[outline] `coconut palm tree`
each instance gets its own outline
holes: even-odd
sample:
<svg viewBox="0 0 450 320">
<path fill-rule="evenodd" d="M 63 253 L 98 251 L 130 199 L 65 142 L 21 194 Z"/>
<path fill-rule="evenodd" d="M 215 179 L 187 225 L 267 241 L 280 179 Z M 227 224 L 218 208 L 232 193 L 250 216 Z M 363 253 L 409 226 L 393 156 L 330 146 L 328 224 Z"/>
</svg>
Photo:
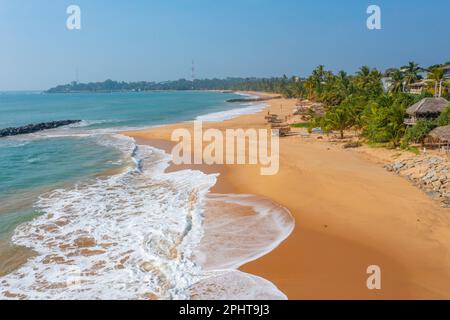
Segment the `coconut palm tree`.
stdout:
<svg viewBox="0 0 450 320">
<path fill-rule="evenodd" d="M 370 81 L 370 77 L 371 71 L 370 67 L 366 66 L 362 66 L 356 73 L 356 79 L 359 84 L 363 87 L 365 87 Z"/>
<path fill-rule="evenodd" d="M 310 77 L 312 81 L 314 84 L 315 89 L 316 97 L 320 96 L 322 92 L 322 87 L 325 81 L 326 77 L 326 73 L 324 65 L 320 65 L 314 69 Z"/>
<path fill-rule="evenodd" d="M 397 70 L 391 73 L 391 83 L 389 89 L 391 92 L 396 93 L 402 92 L 404 87 L 404 74 L 399 70 Z"/>
<path fill-rule="evenodd" d="M 406 87 L 415 82 L 419 80 L 420 78 L 418 74 L 420 70 L 420 68 L 418 64 L 412 61 L 408 63 L 408 65 L 402 67 L 401 70 L 404 74 L 404 83 Z"/>
<path fill-rule="evenodd" d="M 311 76 L 309 77 L 304 82 L 304 86 L 306 93 L 307 97 L 309 100 L 313 100 L 315 96 L 315 83 Z"/>
<path fill-rule="evenodd" d="M 435 84 L 434 93 L 435 91 L 435 97 L 441 97 L 442 93 L 442 87 L 444 79 L 444 71 L 442 68 L 438 67 L 432 69 L 428 76 L 429 79 L 434 80 Z M 439 87 L 439 93 L 438 90 L 438 85 Z"/>
<path fill-rule="evenodd" d="M 350 81 L 350 80 L 347 73 L 345 71 L 341 70 L 342 71 L 339 71 L 336 77 L 337 77 L 338 82 L 344 86 L 347 89 L 349 85 Z"/>
<path fill-rule="evenodd" d="M 344 139 L 344 130 L 351 128 L 354 124 L 354 116 L 351 109 L 347 106 L 339 106 L 333 108 L 329 111 L 327 113 L 324 120 L 325 124 L 327 130 L 335 130 L 339 131 L 341 139 Z"/>
<path fill-rule="evenodd" d="M 320 65 L 314 69 L 312 73 L 313 78 L 317 79 L 322 81 L 324 79 L 325 73 L 325 67 L 324 65 Z"/>
<path fill-rule="evenodd" d="M 370 74 L 370 67 L 366 66 L 362 66 L 357 72 L 357 76 L 364 78 L 368 77 Z"/>
</svg>

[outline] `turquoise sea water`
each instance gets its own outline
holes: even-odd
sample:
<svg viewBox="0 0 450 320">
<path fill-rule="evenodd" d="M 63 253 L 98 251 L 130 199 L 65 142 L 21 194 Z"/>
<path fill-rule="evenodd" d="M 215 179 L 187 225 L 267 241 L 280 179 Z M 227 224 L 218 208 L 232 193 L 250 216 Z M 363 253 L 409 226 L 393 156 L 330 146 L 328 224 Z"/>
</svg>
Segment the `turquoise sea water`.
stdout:
<svg viewBox="0 0 450 320">
<path fill-rule="evenodd" d="M 110 133 L 133 128 L 139 128 L 194 119 L 198 116 L 236 108 L 236 105 L 224 102 L 238 95 L 209 92 L 162 92 L 140 93 L 72 94 L 45 94 L 37 92 L 0 93 L 0 128 L 57 120 L 72 119 L 84 120 L 81 124 L 68 128 L 61 128 L 28 135 L 0 139 L 0 239 L 8 238 L 18 223 L 29 220 L 37 214 L 32 207 L 41 193 L 86 179 L 104 171 L 124 165 L 126 161 L 119 144 L 111 140 Z"/>
</svg>

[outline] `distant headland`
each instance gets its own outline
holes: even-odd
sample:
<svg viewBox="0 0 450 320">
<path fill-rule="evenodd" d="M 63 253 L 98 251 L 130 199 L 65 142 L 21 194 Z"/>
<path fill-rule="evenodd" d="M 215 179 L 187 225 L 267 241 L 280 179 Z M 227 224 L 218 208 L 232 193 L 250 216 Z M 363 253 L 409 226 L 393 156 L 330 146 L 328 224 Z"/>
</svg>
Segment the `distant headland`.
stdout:
<svg viewBox="0 0 450 320">
<path fill-rule="evenodd" d="M 73 82 L 69 84 L 61 85 L 48 89 L 45 93 L 98 93 L 121 92 L 134 92 L 157 91 L 177 91 L 200 90 L 215 90 L 227 93 L 235 91 L 254 91 L 277 92 L 279 87 L 284 83 L 290 81 L 285 77 L 275 78 L 235 78 L 215 79 L 199 79 L 191 80 L 181 79 L 173 81 L 157 82 L 148 82 L 144 81 L 136 82 L 129 82 L 109 80 L 101 82 L 93 82 L 85 83 Z"/>
</svg>

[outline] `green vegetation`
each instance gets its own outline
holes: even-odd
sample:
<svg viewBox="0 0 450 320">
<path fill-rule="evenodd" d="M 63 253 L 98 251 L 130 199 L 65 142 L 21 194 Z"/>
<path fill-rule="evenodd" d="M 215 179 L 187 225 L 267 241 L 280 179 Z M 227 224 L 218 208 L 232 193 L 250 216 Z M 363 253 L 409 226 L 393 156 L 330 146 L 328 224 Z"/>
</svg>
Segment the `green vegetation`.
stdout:
<svg viewBox="0 0 450 320">
<path fill-rule="evenodd" d="M 327 132 L 334 130 L 339 131 L 341 139 L 344 139 L 344 131 L 352 126 L 355 122 L 355 116 L 353 112 L 353 109 L 343 105 L 340 105 L 329 110 L 324 118 L 323 126 Z"/>
<path fill-rule="evenodd" d="M 291 124 L 290 126 L 293 128 L 309 128 L 311 127 L 311 123 L 307 122 L 302 122 L 304 123 L 299 123 Z"/>
<path fill-rule="evenodd" d="M 325 133 L 332 131 L 338 131 L 341 139 L 343 139 L 345 130 L 354 130 L 366 141 L 373 146 L 381 146 L 391 148 L 401 147 L 414 152 L 418 151 L 409 147 L 410 142 L 421 142 L 426 135 L 434 128 L 439 125 L 450 124 L 450 108 L 441 114 L 439 119 L 432 121 L 419 121 L 418 126 L 408 128 L 404 123 L 407 108 L 425 97 L 442 94 L 442 65 L 429 69 L 438 72 L 436 79 L 440 84 L 433 93 L 425 92 L 421 95 L 414 95 L 406 92 L 409 85 L 422 79 L 421 69 L 415 62 L 409 62 L 406 66 L 396 69 L 391 69 L 383 75 L 377 70 L 365 66 L 361 67 L 355 75 L 349 75 L 342 71 L 335 74 L 321 66 L 317 67 L 308 78 L 300 81 L 287 83 L 282 93 L 286 96 L 305 98 L 324 103 L 327 111 L 325 117 L 312 119 L 310 127 L 321 127 Z M 382 77 L 390 77 L 390 84 L 387 92 L 383 89 Z"/>
<path fill-rule="evenodd" d="M 407 143 L 413 142 L 415 143 L 421 143 L 428 133 L 436 127 L 437 127 L 436 122 L 437 121 L 427 120 L 418 120 L 418 122 L 413 126 L 408 128 L 406 131 L 404 138 L 404 142 Z"/>
<path fill-rule="evenodd" d="M 436 121 L 436 125 L 439 126 L 443 126 L 450 125 L 450 103 L 446 108 L 441 114 Z"/>
<path fill-rule="evenodd" d="M 407 145 L 408 144 L 402 144 L 401 148 L 406 151 L 408 151 L 415 154 L 416 155 L 420 155 L 420 151 L 419 148 Z"/>
<path fill-rule="evenodd" d="M 363 129 L 363 133 L 371 142 L 386 143 L 392 147 L 398 147 L 407 127 L 404 125 L 405 111 L 408 105 L 404 102 L 401 102 L 405 99 L 400 96 L 386 96 L 376 100 L 379 101 L 370 101 L 362 112 Z"/>
</svg>

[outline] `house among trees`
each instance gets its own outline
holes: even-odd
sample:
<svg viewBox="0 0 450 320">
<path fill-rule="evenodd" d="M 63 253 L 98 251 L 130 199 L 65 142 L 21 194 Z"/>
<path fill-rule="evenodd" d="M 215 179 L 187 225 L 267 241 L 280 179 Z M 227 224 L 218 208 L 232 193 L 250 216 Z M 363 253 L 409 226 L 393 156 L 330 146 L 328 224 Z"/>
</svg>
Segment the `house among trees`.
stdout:
<svg viewBox="0 0 450 320">
<path fill-rule="evenodd" d="M 449 79 L 450 79 L 450 64 L 447 64 L 447 65 L 443 67 L 444 73 L 444 78 Z"/>
<path fill-rule="evenodd" d="M 447 106 L 449 103 L 445 98 L 439 97 L 438 98 L 434 97 L 435 98 L 425 98 L 421 100 L 407 109 L 406 112 L 409 116 L 409 118 L 405 119 L 405 125 L 415 125 L 418 119 L 436 119 Z"/>
<path fill-rule="evenodd" d="M 409 84 L 408 87 L 408 92 L 412 94 L 416 94 L 419 95 L 423 93 L 427 87 L 429 81 L 425 80 L 423 80 L 421 81 Z"/>
</svg>

